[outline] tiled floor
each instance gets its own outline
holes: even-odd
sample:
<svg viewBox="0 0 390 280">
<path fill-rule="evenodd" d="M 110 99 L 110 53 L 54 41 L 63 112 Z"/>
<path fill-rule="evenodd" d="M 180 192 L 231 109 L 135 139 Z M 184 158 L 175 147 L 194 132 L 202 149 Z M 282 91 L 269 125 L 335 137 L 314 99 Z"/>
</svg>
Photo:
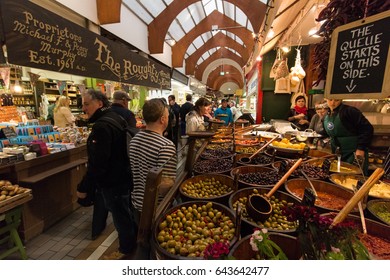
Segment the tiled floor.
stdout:
<svg viewBox="0 0 390 280">
<path fill-rule="evenodd" d="M 25 246 L 28 258 L 31 260 L 63 260 L 92 259 L 97 260 L 104 257 L 111 250 L 110 246 L 114 245 L 116 242 L 117 235 L 113 225 L 111 215 L 109 215 L 107 222 L 107 227 L 100 237 L 95 240 L 91 240 L 91 228 L 93 207 L 85 208 L 81 207 L 46 231 L 38 236 L 26 242 Z M 20 254 L 16 252 L 5 259 L 12 260 L 20 259 Z"/>
</svg>

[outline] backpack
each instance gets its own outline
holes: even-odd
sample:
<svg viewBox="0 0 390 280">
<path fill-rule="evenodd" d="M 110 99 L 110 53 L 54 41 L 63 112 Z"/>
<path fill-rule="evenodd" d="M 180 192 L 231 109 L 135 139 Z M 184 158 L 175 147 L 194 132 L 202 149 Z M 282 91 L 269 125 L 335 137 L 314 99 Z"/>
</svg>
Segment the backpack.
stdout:
<svg viewBox="0 0 390 280">
<path fill-rule="evenodd" d="M 130 142 L 135 135 L 139 132 L 139 129 L 128 126 L 126 121 L 120 116 L 119 116 L 126 124 L 126 126 L 123 126 L 116 121 L 115 119 L 108 117 L 103 117 L 99 119 L 99 121 L 103 121 L 109 123 L 113 126 L 121 131 L 124 131 L 126 134 L 126 149 L 128 158 L 130 159 L 130 153 L 129 155 L 130 148 L 129 150 L 130 144 Z"/>
</svg>

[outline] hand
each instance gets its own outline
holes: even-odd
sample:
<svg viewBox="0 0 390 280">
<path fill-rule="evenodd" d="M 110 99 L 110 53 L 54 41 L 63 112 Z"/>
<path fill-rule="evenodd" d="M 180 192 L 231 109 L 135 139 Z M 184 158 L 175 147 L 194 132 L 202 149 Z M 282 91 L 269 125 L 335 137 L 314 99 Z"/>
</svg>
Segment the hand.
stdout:
<svg viewBox="0 0 390 280">
<path fill-rule="evenodd" d="M 301 119 L 301 121 L 300 119 L 298 123 L 302 125 L 309 123 L 307 120 Z"/>
<path fill-rule="evenodd" d="M 87 197 L 87 193 L 78 192 L 77 190 L 77 197 L 83 199 Z"/>
<path fill-rule="evenodd" d="M 295 116 L 296 119 L 302 119 L 306 116 L 302 113 L 300 114 Z"/>
</svg>

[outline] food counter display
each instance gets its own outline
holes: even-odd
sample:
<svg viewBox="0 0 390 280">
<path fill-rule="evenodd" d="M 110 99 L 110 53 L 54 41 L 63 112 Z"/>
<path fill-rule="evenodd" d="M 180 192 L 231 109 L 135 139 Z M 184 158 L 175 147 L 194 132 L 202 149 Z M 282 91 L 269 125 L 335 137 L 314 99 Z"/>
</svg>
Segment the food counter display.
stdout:
<svg viewBox="0 0 390 280">
<path fill-rule="evenodd" d="M 20 230 L 21 238 L 26 241 L 38 235 L 58 221 L 79 207 L 77 203 L 76 190 L 77 184 L 80 182 L 86 171 L 87 156 L 86 145 L 83 144 L 71 149 L 51 154 L 44 155 L 31 160 L 12 163 L 0 166 L 0 178 L 4 180 L 9 180 L 32 191 L 33 199 L 24 205 L 22 215 L 22 224 Z"/>
<path fill-rule="evenodd" d="M 268 153 L 263 152 L 256 157 L 267 157 L 266 167 L 264 162 L 257 163 L 254 156 L 252 164 L 245 165 L 239 160 L 243 155 L 233 150 L 237 147 L 231 138 L 223 138 L 229 142 L 219 143 L 213 140 L 221 138 L 223 132 L 227 136 L 233 132 L 216 130 L 214 137 L 208 136 L 196 152 L 189 149 L 185 172 L 177 180 L 174 186 L 157 209 L 154 219 L 158 219 L 150 233 L 152 242 L 151 255 L 159 259 L 199 259 L 216 258 L 221 259 L 234 251 L 231 241 L 240 238 L 248 240 L 257 228 L 265 235 L 286 235 L 292 237 L 284 239 L 282 244 L 275 238 L 270 238 L 283 248 L 289 247 L 288 243 L 298 251 L 303 250 L 295 259 L 328 258 L 326 254 L 314 256 L 305 255 L 304 248 L 297 248 L 295 237 L 301 233 L 297 221 L 305 217 L 304 208 L 310 211 L 311 215 L 325 223 L 333 221 L 321 216 L 333 212 L 340 212 L 349 200 L 354 197 L 354 192 L 331 182 L 331 174 L 348 174 L 349 169 L 332 169 L 332 158 L 327 165 L 325 159 L 317 158 L 310 153 L 305 153 L 303 144 L 298 147 L 277 147 L 281 143 L 285 143 L 288 139 L 283 139 L 268 147 Z M 285 184 L 270 198 L 273 213 L 264 221 L 256 220 L 248 210 L 248 202 L 251 195 L 265 194 L 282 177 L 288 172 L 289 165 L 300 157 L 304 157 L 305 161 L 296 171 L 292 172 Z M 380 241 L 386 248 L 390 248 L 390 226 L 377 219 L 365 209 L 368 227 L 372 230 L 370 236 L 364 235 L 361 227 L 358 236 L 364 243 L 371 255 L 360 256 L 356 258 L 371 258 L 372 254 L 381 259 L 390 259 L 390 255 L 378 252 L 367 239 Z M 291 191 L 291 185 L 296 181 L 302 181 L 302 186 L 310 187 L 302 175 L 302 171 L 306 172 L 310 177 L 326 171 L 328 176 L 317 177 L 311 179 L 319 197 L 320 204 L 309 207 L 302 204 L 306 194 L 303 190 L 299 196 Z M 336 208 L 326 203 L 328 196 L 333 197 L 330 202 L 338 198 L 343 203 Z M 235 259 L 248 259 L 252 254 L 244 253 L 234 253 Z M 273 149 L 288 150 L 281 158 L 274 154 Z M 216 248 L 222 252 L 219 256 L 211 256 L 207 253 Z M 264 139 L 255 145 L 254 152 L 265 143 Z M 173 200 L 179 203 L 184 201 L 186 205 L 173 206 Z M 323 185 L 331 186 L 332 193 L 327 192 Z M 282 169 L 281 160 L 289 161 Z M 267 182 L 257 181 L 252 178 L 267 179 Z M 378 197 L 369 196 L 367 200 L 372 201 Z M 232 210 L 234 215 L 224 219 Z M 291 212 L 284 212 L 286 204 Z M 329 235 L 324 242 L 335 237 Z M 190 137 L 189 143 L 197 141 Z M 382 211 L 390 211 L 382 207 Z M 291 256 L 291 251 L 285 254 Z M 252 154 L 245 154 L 248 158 Z M 324 152 L 325 157 L 330 155 Z M 354 214 L 359 214 L 355 209 Z M 241 215 L 241 220 L 236 218 Z M 354 173 L 357 169 L 351 169 Z"/>
</svg>

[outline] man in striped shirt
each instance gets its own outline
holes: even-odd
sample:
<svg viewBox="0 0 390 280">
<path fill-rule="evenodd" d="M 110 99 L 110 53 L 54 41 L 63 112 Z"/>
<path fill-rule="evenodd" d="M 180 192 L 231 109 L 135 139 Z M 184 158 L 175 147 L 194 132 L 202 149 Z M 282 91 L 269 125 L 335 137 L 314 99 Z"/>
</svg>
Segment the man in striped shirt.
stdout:
<svg viewBox="0 0 390 280">
<path fill-rule="evenodd" d="M 176 177 L 176 169 L 177 165 L 176 148 L 172 141 L 164 137 L 163 134 L 168 124 L 169 113 L 167 105 L 160 98 L 155 98 L 145 102 L 143 109 L 143 117 L 146 124 L 146 129 L 141 131 L 136 134 L 130 143 L 130 163 L 133 176 L 134 188 L 132 195 L 132 203 L 135 213 L 136 221 L 139 221 L 140 215 L 142 211 L 146 180 L 147 175 L 150 169 L 162 167 L 162 182 L 159 188 L 159 198 L 162 198 L 174 184 Z"/>
</svg>

